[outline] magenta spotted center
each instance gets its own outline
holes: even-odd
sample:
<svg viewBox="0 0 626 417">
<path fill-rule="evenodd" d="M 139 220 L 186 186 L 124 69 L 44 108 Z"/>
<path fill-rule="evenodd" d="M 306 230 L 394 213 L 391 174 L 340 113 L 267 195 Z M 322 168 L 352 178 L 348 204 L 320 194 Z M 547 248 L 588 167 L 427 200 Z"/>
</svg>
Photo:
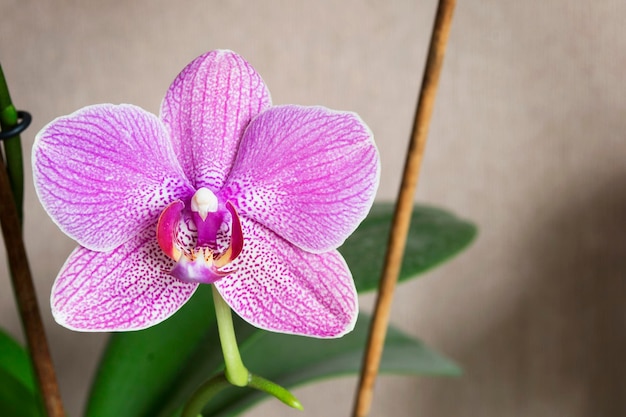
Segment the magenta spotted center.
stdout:
<svg viewBox="0 0 626 417">
<path fill-rule="evenodd" d="M 159 217 L 157 228 L 157 240 L 160 247 L 166 255 L 176 262 L 169 274 L 184 282 L 211 284 L 235 271 L 228 266 L 239 256 L 243 247 L 243 235 L 239 216 L 233 204 L 229 201 L 221 205 L 214 193 L 208 189 L 203 187 L 197 190 L 190 202 L 190 207 L 188 213 L 184 213 L 185 205 L 182 200 L 176 200 L 167 205 Z M 184 244 L 185 239 L 181 230 L 181 223 L 184 219 L 184 214 L 189 214 L 197 232 L 195 243 L 190 247 Z M 221 251 L 218 242 L 218 234 L 222 225 L 230 216 L 230 239 L 228 247 Z"/>
</svg>

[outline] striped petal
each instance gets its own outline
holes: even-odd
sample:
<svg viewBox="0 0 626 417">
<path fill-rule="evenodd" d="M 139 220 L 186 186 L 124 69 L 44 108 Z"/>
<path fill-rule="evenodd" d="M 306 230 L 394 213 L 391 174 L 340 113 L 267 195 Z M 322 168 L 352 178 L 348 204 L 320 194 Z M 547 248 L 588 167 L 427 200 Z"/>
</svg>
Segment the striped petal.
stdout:
<svg viewBox="0 0 626 417">
<path fill-rule="evenodd" d="M 351 274 L 342 256 L 335 250 L 321 254 L 308 253 L 292 245 L 264 226 L 242 217 L 244 247 L 239 257 L 231 264 L 236 272 L 214 283 L 224 299 L 237 314 L 254 326 L 270 331 L 322 338 L 332 338 L 339 337 L 352 330 L 356 321 L 358 310 L 357 294 Z"/>
<path fill-rule="evenodd" d="M 37 136 L 33 149 L 33 172 L 36 191 L 44 208 L 62 230 L 81 245 L 92 250 L 105 251 L 115 248 L 155 222 L 163 208 L 171 201 L 192 195 L 193 191 L 176 158 L 164 127 L 155 116 L 135 106 L 103 104 L 84 108 L 70 115 L 56 119 L 45 127 Z"/>
<path fill-rule="evenodd" d="M 322 252 L 339 247 L 366 216 L 372 204 L 379 181 L 380 164 L 377 150 L 370 131 L 355 113 L 333 111 L 322 107 L 291 106 L 275 106 L 254 119 L 244 134 L 236 161 L 221 195 L 223 201 L 234 200 L 241 213 L 263 224 L 287 240 L 307 251 Z"/>
<path fill-rule="evenodd" d="M 195 59 L 180 73 L 169 88 L 162 105 L 161 116 L 171 135 L 176 153 L 188 177 L 194 181 L 196 189 L 203 187 L 216 191 L 220 189 L 231 168 L 242 134 L 251 119 L 270 106 L 271 101 L 269 92 L 259 74 L 242 57 L 231 51 L 219 50 L 209 52 Z"/>
<path fill-rule="evenodd" d="M 111 252 L 96 252 L 80 247 L 72 253 L 59 274 L 52 289 L 51 302 L 53 316 L 58 323 L 70 329 L 80 331 L 115 331 L 138 330 L 152 326 L 166 319 L 178 310 L 192 296 L 198 284 L 184 283 L 171 276 L 169 272 L 174 264 L 160 249 L 155 238 L 155 230 L 153 226 Z"/>
</svg>

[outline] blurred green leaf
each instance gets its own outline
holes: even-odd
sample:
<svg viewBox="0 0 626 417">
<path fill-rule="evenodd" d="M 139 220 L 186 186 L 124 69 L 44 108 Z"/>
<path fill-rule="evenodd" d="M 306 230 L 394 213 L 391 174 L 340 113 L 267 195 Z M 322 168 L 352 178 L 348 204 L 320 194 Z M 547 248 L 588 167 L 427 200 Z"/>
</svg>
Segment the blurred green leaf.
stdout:
<svg viewBox="0 0 626 417">
<path fill-rule="evenodd" d="M 404 281 L 412 278 L 444 262 L 460 252 L 470 244 L 476 235 L 476 228 L 472 223 L 458 218 L 442 209 L 416 205 L 413 210 L 407 242 L 399 280 Z M 392 203 L 376 203 L 373 207 L 369 215 L 339 249 L 351 269 L 359 293 L 376 289 L 382 271 L 394 208 Z"/>
<path fill-rule="evenodd" d="M 215 350 L 219 345 L 215 315 L 210 286 L 201 286 L 194 296 L 173 316 L 159 325 L 141 331 L 117 333 L 112 334 L 99 366 L 98 372 L 92 386 L 85 414 L 88 417 L 121 417 L 154 416 L 162 407 L 161 403 L 170 399 L 172 385 L 185 378 L 185 368 L 199 347 Z M 217 360 L 216 367 L 221 362 Z"/>
<path fill-rule="evenodd" d="M 37 417 L 41 416 L 37 400 L 34 394 L 25 386 L 11 373 L 6 369 L 0 367 L 0 415 L 4 417 Z"/>
<path fill-rule="evenodd" d="M 39 399 L 33 375 L 33 369 L 28 355 L 26 351 L 21 345 L 5 332 L 0 329 L 0 416 L 7 417 L 22 417 L 41 416 Z"/>
<path fill-rule="evenodd" d="M 325 378 L 349 374 L 355 374 L 359 372 L 370 321 L 369 315 L 361 313 L 355 329 L 347 335 L 339 339 L 325 340 L 273 333 L 257 330 L 255 336 L 241 345 L 242 356 L 247 366 L 251 371 L 288 388 Z M 428 348 L 421 342 L 404 334 L 391 326 L 388 332 L 380 368 L 381 373 L 413 375 L 428 375 L 451 376 L 460 374 L 460 369 L 448 359 Z M 225 390 L 205 408 L 204 415 L 214 417 L 224 417 L 238 415 L 259 401 L 272 398 L 264 394 L 247 388 L 233 388 Z M 250 326 L 239 319 L 236 324 L 236 331 Z"/>
<path fill-rule="evenodd" d="M 206 324 L 215 317 L 198 319 L 193 313 L 213 309 L 210 287 L 202 285 L 185 308 L 164 323 L 143 331 L 114 334 L 105 354 L 93 388 L 86 415 L 90 417 L 168 417 L 174 415 L 195 389 L 211 375 L 222 369 L 222 356 L 215 323 Z M 370 317 L 362 313 L 354 331 L 340 339 L 322 340 L 267 332 L 254 328 L 235 316 L 235 328 L 244 361 L 250 370 L 285 386 L 291 386 L 319 379 L 358 371 Z M 451 361 L 429 349 L 420 342 L 390 327 L 380 372 L 421 375 L 457 375 L 460 371 Z M 220 416 L 233 415 L 262 399 L 269 398 L 249 389 L 233 388 L 222 393 L 211 406 L 210 410 Z M 188 331 L 193 326 L 197 331 Z"/>
<path fill-rule="evenodd" d="M 87 406 L 86 417 L 171 417 L 200 384 L 223 367 L 210 286 L 200 286 L 195 295 L 179 312 L 161 324 L 142 331 L 113 334 L 101 362 Z M 236 318 L 235 328 L 244 361 L 252 372 L 287 386 L 291 386 L 330 376 L 358 372 L 369 318 L 362 314 L 353 333 L 336 340 L 322 340 L 277 334 L 261 331 Z M 446 260 L 467 246 L 476 233 L 474 226 L 442 210 L 425 207 L 415 207 L 401 278 L 406 280 Z M 353 273 L 359 292 L 375 289 L 379 278 L 393 212 L 391 204 L 375 204 L 369 216 L 340 249 Z M 390 328 L 380 371 L 411 374 L 456 375 L 460 371 L 454 364 L 417 341 Z M 234 415 L 262 398 L 269 398 L 249 389 L 229 389 L 209 406 L 211 410 L 221 416 Z"/>
<path fill-rule="evenodd" d="M 11 375 L 26 388 L 31 392 L 35 392 L 35 383 L 32 365 L 28 354 L 24 348 L 7 333 L 0 329 L 0 369 L 4 369 L 7 373 Z"/>
</svg>

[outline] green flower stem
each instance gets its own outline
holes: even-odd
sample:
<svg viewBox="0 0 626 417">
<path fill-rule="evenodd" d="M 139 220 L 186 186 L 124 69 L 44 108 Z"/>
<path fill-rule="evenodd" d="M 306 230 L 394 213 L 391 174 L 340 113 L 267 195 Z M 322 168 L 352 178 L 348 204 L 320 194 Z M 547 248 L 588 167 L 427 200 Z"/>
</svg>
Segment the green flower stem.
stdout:
<svg viewBox="0 0 626 417">
<path fill-rule="evenodd" d="M 232 314 L 230 308 L 223 299 L 217 290 L 215 286 L 212 286 L 219 335 L 225 362 L 225 376 L 230 383 L 236 386 L 242 387 L 247 386 L 250 378 L 250 373 L 242 362 L 237 343 L 232 320 Z"/>
<path fill-rule="evenodd" d="M 207 403 L 216 395 L 224 389 L 229 387 L 230 383 L 224 373 L 220 373 L 202 384 L 193 394 L 185 406 L 180 417 L 202 417 L 202 410 Z"/>
<path fill-rule="evenodd" d="M 10 184 L 20 223 L 22 225 L 23 213 L 23 197 L 24 189 L 22 151 L 20 136 L 16 136 L 3 141 L 6 160 L 6 167 L 8 172 Z M 14 127 L 18 121 L 18 116 L 15 108 L 12 103 L 2 67 L 0 65 L 0 129 L 5 130 Z"/>
<path fill-rule="evenodd" d="M 293 394 L 286 389 L 268 380 L 256 375 L 251 374 L 248 386 L 264 392 L 273 396 L 281 401 L 285 404 L 291 407 L 299 410 L 303 410 L 303 406 Z"/>
<path fill-rule="evenodd" d="M 200 387 L 194 394 L 185 408 L 191 410 L 182 417 L 196 417 L 210 398 L 223 389 L 226 382 L 239 387 L 247 386 L 270 394 L 289 406 L 301 410 L 302 406 L 298 399 L 286 389 L 264 378 L 250 373 L 244 365 L 240 355 L 234 331 L 231 310 L 214 286 L 212 286 L 219 335 L 225 362 L 225 373 L 212 378 Z"/>
</svg>

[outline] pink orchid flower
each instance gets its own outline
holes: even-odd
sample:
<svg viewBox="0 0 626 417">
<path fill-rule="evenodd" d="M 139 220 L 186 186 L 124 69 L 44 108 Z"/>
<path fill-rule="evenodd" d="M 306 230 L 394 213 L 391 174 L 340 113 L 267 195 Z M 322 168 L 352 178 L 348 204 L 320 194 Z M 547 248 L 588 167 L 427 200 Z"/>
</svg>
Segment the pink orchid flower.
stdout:
<svg viewBox="0 0 626 417">
<path fill-rule="evenodd" d="M 214 284 L 225 301 L 241 317 L 256 327 L 271 331 L 320 337 L 338 337 L 352 330 L 359 308 L 352 275 L 337 249 L 367 215 L 373 201 L 379 178 L 379 157 L 370 131 L 355 113 L 332 111 L 322 107 L 272 106 L 268 90 L 258 73 L 240 56 L 230 51 L 212 51 L 195 59 L 179 74 L 166 93 L 159 118 L 133 105 L 96 104 L 52 121 L 37 135 L 33 150 L 34 183 L 43 207 L 63 232 L 79 243 L 60 271 L 52 289 L 51 302 L 54 319 L 67 328 L 83 331 L 137 330 L 154 325 L 174 314 L 193 294 L 199 283 Z"/>
</svg>

